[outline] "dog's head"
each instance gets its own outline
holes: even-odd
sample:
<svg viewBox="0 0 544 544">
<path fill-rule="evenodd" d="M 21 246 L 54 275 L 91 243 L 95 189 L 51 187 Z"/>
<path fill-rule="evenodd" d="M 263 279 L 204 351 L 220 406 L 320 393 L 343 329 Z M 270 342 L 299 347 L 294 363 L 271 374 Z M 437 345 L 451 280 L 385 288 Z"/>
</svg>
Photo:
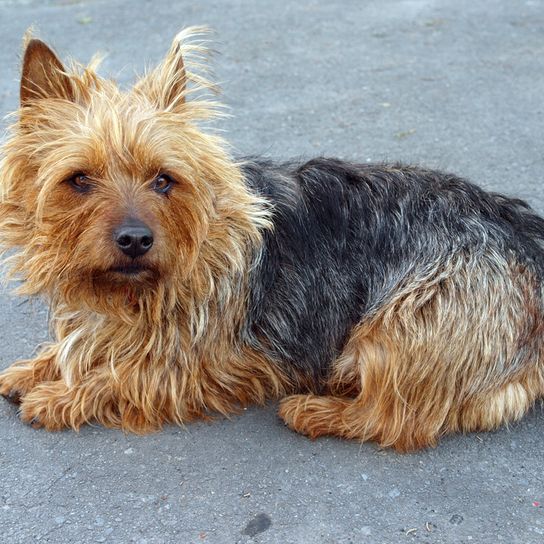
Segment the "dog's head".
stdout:
<svg viewBox="0 0 544 544">
<path fill-rule="evenodd" d="M 194 29 L 178 34 L 163 62 L 124 92 L 114 82 L 97 76 L 95 60 L 87 68 L 76 64 L 67 69 L 49 47 L 37 39 L 27 40 L 23 61 L 18 118 L 4 146 L 0 171 L 2 195 L 0 225 L 1 244 L 18 250 L 11 258 L 12 269 L 23 281 L 23 292 L 30 294 L 44 293 L 66 300 L 89 304 L 131 291 L 132 295 L 151 291 L 163 283 L 185 284 L 195 274 L 212 276 L 223 268 L 242 267 L 245 242 L 258 236 L 255 222 L 259 215 L 258 203 L 245 187 L 238 168 L 229 159 L 218 136 L 203 133 L 196 124 L 216 114 L 215 104 L 201 94 L 212 86 L 194 72 L 194 65 L 186 60 L 202 54 L 203 47 L 186 38 L 195 34 Z M 233 233 L 243 231 L 237 238 Z"/>
</svg>

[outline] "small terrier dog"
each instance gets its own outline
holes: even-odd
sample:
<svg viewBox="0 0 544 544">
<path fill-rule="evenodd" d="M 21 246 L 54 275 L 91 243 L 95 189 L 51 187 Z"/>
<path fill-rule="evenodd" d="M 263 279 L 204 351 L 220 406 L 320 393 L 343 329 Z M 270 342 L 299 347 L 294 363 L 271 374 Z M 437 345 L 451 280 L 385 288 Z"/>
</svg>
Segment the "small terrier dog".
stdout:
<svg viewBox="0 0 544 544">
<path fill-rule="evenodd" d="M 18 117 L 2 149 L 0 229 L 9 275 L 20 280 L 20 294 L 44 296 L 51 304 L 53 341 L 42 346 L 34 359 L 17 362 L 0 375 L 0 393 L 20 405 L 21 420 L 52 431 L 93 422 L 142 434 L 170 422 L 180 424 L 215 413 L 228 414 L 250 404 L 280 398 L 279 415 L 289 427 L 308 436 L 335 435 L 408 451 L 434 445 L 445 432 L 488 430 L 520 418 L 544 393 L 543 313 L 544 223 L 525 202 L 486 192 L 451 174 L 400 165 L 363 165 L 321 158 L 302 163 L 276 163 L 258 158 L 232 159 L 219 136 L 202 132 L 199 125 L 219 112 L 209 93 L 213 87 L 198 69 L 206 46 L 194 39 L 199 29 L 180 32 L 163 62 L 126 92 L 96 74 L 97 61 L 65 68 L 53 51 L 41 41 L 28 37 L 23 60 Z"/>
</svg>

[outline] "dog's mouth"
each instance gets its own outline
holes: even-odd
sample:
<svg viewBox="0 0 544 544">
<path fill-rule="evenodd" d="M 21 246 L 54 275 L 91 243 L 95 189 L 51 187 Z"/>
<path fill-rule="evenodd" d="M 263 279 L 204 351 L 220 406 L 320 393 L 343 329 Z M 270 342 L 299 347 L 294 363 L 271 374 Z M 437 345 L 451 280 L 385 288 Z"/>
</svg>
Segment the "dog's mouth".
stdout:
<svg viewBox="0 0 544 544">
<path fill-rule="evenodd" d="M 139 264 L 134 264 L 118 266 L 110 268 L 109 271 L 117 274 L 121 274 L 127 276 L 136 276 L 149 271 L 149 268 Z"/>
<path fill-rule="evenodd" d="M 107 281 L 118 283 L 139 283 L 153 281 L 157 279 L 158 273 L 155 268 L 143 263 L 135 262 L 133 263 L 118 263 L 103 272 Z"/>
<path fill-rule="evenodd" d="M 114 262 L 110 267 L 95 271 L 93 275 L 95 282 L 107 289 L 116 285 L 120 286 L 128 284 L 135 285 L 146 285 L 155 283 L 159 278 L 160 274 L 158 269 L 150 263 L 146 262 L 140 262 L 139 260 L 134 262 Z"/>
</svg>

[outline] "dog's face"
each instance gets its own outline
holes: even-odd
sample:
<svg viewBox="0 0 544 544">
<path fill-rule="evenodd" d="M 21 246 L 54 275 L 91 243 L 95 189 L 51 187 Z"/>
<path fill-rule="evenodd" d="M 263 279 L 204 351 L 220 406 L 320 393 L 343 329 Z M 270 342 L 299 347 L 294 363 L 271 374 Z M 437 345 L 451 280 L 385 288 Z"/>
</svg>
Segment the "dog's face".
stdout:
<svg viewBox="0 0 544 544">
<path fill-rule="evenodd" d="M 203 100 L 186 100 L 191 74 L 185 68 L 182 57 L 183 47 L 178 36 L 165 60 L 127 92 L 122 92 L 114 82 L 98 77 L 92 67 L 66 70 L 55 55 L 42 41 L 31 40 L 25 49 L 21 85 L 21 106 L 19 119 L 4 149 L 2 177 L 4 219 L 0 227 L 7 237 L 7 245 L 23 247 L 22 258 L 17 265 L 31 291 L 60 293 L 65 298 L 71 293 L 81 297 L 84 291 L 94 297 L 108 296 L 129 289 L 143 290 L 153 288 L 162 281 L 181 282 L 187 279 L 195 267 L 204 242 L 210 243 L 221 225 L 228 228 L 228 218 L 248 200 L 239 183 L 239 171 L 231 165 L 216 137 L 202 134 L 194 121 L 211 116 L 214 110 Z"/>
</svg>

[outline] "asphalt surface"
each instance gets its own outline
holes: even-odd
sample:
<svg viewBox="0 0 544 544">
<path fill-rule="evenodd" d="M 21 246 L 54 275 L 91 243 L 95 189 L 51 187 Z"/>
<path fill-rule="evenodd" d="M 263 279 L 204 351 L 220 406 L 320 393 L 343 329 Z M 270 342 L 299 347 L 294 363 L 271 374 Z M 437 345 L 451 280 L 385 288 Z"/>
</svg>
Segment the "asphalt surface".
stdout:
<svg viewBox="0 0 544 544">
<path fill-rule="evenodd" d="M 180 27 L 203 23 L 216 29 L 215 71 L 233 116 L 220 125 L 239 154 L 257 153 L 279 158 L 326 155 L 366 161 L 402 160 L 453 171 L 491 189 L 521 196 L 544 212 L 543 98 L 544 94 L 544 1 L 493 0 L 255 1 L 25 1 L 0 1 L 0 115 L 16 108 L 21 37 L 30 24 L 61 53 L 87 62 L 97 49 L 108 54 L 101 71 L 128 85 L 134 73 L 159 60 Z M 493 433 L 447 437 L 436 449 L 406 455 L 330 438 L 312 442 L 287 430 L 276 416 L 276 406 L 248 410 L 233 419 L 163 429 L 161 433 L 140 437 L 96 427 L 52 434 L 22 426 L 12 405 L 0 401 L 0 542 L 5 543 L 244 543 L 536 543 L 544 543 L 544 411 L 538 406 L 520 423 Z M 5 288 L 0 295 L 0 368 L 32 353 L 35 346 L 47 337 L 47 314 L 43 304 L 14 299 Z"/>
</svg>

